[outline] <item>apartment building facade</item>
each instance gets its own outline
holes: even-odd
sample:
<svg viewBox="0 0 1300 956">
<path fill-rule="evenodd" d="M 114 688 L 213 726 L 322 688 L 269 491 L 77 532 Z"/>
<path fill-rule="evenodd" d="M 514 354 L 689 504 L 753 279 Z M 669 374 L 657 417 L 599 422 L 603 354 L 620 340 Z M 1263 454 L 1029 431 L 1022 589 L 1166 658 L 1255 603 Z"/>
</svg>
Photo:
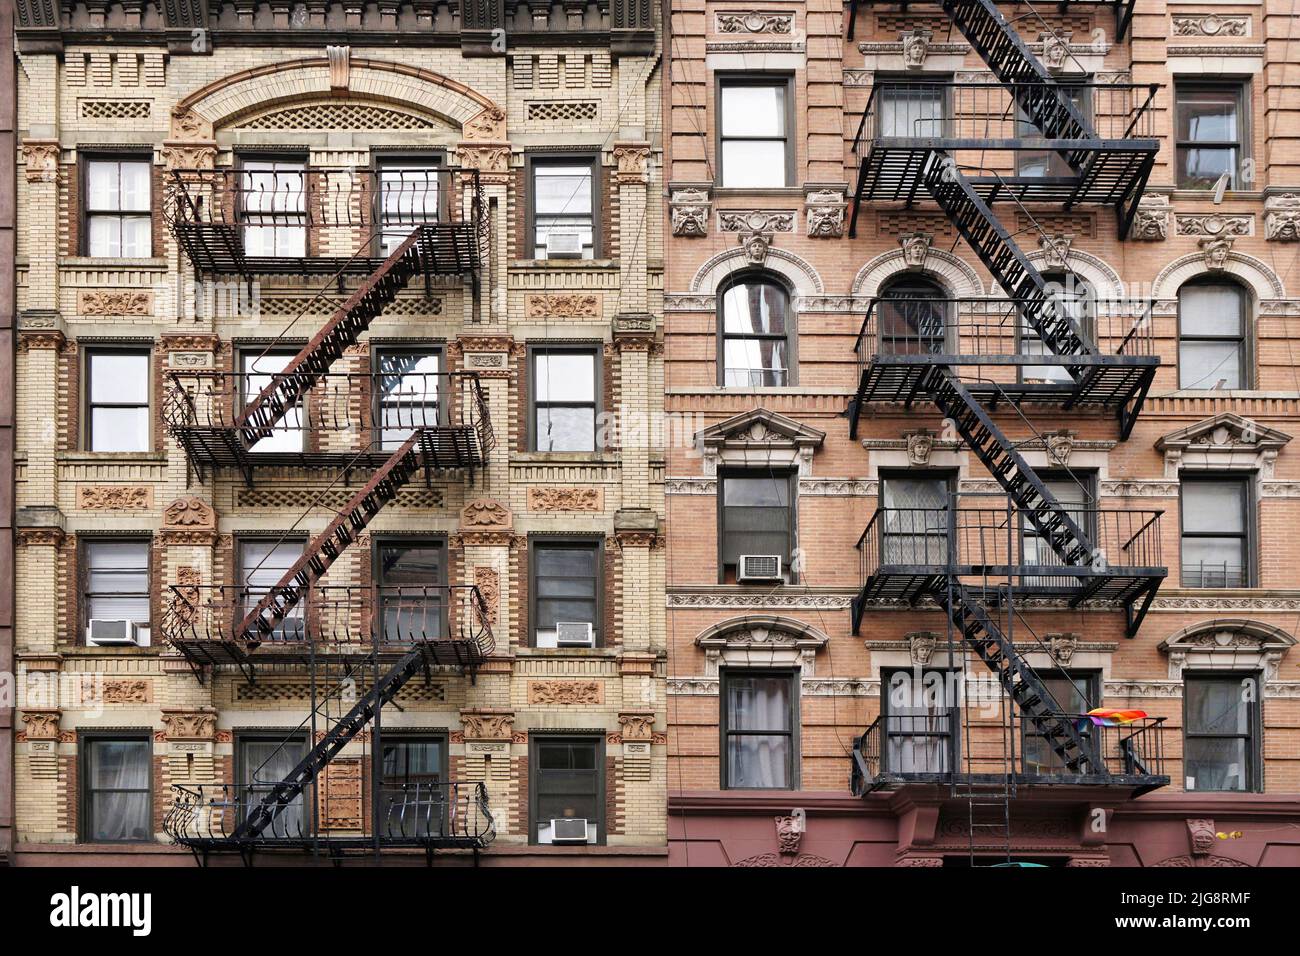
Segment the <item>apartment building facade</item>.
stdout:
<svg viewBox="0 0 1300 956">
<path fill-rule="evenodd" d="M 669 411 L 704 416 L 694 447 L 669 449 L 666 477 L 670 848 L 672 865 L 805 866 L 1127 865 L 1160 866 L 1294 865 L 1298 860 L 1296 591 L 1292 544 L 1300 466 L 1293 445 L 1300 399 L 1294 351 L 1300 201 L 1292 12 L 1285 3 L 839 3 L 738 4 L 673 2 L 667 32 L 666 400 Z"/>
<path fill-rule="evenodd" d="M 652 417 L 662 408 L 659 12 L 644 2 L 552 3 L 152 3 L 118 5 L 17 4 L 17 419 L 14 602 L 17 715 L 12 732 L 13 862 L 294 863 L 355 858 L 409 864 L 652 862 L 665 856 L 664 612 L 661 449 L 623 413 Z"/>
</svg>

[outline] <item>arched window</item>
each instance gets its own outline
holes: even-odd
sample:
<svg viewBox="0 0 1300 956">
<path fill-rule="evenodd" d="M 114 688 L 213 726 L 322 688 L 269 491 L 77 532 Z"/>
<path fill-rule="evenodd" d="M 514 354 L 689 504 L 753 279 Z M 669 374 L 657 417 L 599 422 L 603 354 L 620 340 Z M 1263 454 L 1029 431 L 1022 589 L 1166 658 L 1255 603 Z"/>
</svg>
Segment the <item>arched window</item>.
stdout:
<svg viewBox="0 0 1300 956">
<path fill-rule="evenodd" d="M 1045 272 L 1041 276 L 1047 284 L 1049 292 L 1072 319 L 1076 328 L 1086 342 L 1094 343 L 1096 334 L 1096 293 L 1092 284 L 1073 272 Z M 1059 383 L 1072 381 L 1065 365 L 1056 364 L 1043 365 L 1026 365 L 1021 367 L 1021 382 Z M 1026 320 L 1022 323 L 1020 353 L 1027 356 L 1053 354 L 1033 327 Z"/>
<path fill-rule="evenodd" d="M 785 287 L 772 279 L 761 276 L 745 276 L 727 285 L 719 296 L 719 384 L 728 387 L 746 388 L 790 385 L 790 337 L 791 333 L 790 298 Z"/>
<path fill-rule="evenodd" d="M 1189 389 L 1240 389 L 1249 387 L 1247 336 L 1247 296 L 1244 288 L 1236 283 L 1219 279 L 1193 279 L 1179 288 L 1179 387 Z"/>
<path fill-rule="evenodd" d="M 952 303 L 946 301 L 946 293 L 937 282 L 922 276 L 908 276 L 889 283 L 880 290 L 880 300 L 876 305 L 880 332 L 879 351 L 883 354 L 938 354 L 944 352 Z"/>
</svg>

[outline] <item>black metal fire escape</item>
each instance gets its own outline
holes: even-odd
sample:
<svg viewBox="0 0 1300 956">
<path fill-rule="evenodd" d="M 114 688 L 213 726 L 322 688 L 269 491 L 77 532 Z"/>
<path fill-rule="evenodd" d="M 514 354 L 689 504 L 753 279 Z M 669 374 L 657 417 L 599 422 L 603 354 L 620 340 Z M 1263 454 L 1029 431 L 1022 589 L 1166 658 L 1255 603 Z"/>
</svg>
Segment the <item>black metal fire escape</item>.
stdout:
<svg viewBox="0 0 1300 956">
<path fill-rule="evenodd" d="M 877 81 L 853 146 L 858 168 L 850 236 L 865 202 L 904 202 L 909 209 L 923 194 L 934 200 L 996 281 L 1006 299 L 874 299 L 858 340 L 859 383 L 849 410 L 852 436 L 871 403 L 931 401 L 1001 488 L 1006 507 L 974 505 L 955 494 L 934 510 L 880 508 L 859 542 L 864 584 L 852 607 L 854 634 L 872 603 L 930 600 L 943 610 L 959 646 L 987 666 L 1016 710 L 1015 722 L 1055 756 L 1058 781 L 1123 786 L 1137 793 L 1168 783 L 1159 768 L 1159 720 L 1107 736 L 1077 714 L 1066 713 L 1009 635 L 1021 594 L 1125 609 L 1129 636 L 1134 636 L 1166 572 L 1159 558 L 1159 514 L 1063 506 L 992 416 L 998 409 L 1011 410 L 1045 444 L 1021 409 L 1034 404 L 1070 409 L 1092 406 L 1114 411 L 1127 439 L 1160 362 L 1151 345 L 1148 303 L 1102 328 L 1087 328 L 1076 301 L 1038 270 L 995 211 L 998 203 L 1020 214 L 1019 232 L 1038 228 L 1029 204 L 1112 206 L 1123 239 L 1159 146 L 1150 134 L 1153 87 L 1066 86 L 1042 65 L 991 0 L 942 0 L 941 9 L 987 63 L 996 83 L 969 84 Z M 909 776 L 887 766 L 891 729 L 884 715 L 854 747 L 853 787 L 861 793 Z M 1004 802 L 1025 773 L 1009 764 L 1005 779 L 961 777 L 955 748 L 923 776 L 961 784 L 972 805 L 995 791 Z M 987 156 L 1018 157 L 1034 149 L 1049 155 L 1043 168 L 1012 172 Z M 956 714 L 948 714 L 944 740 L 956 747 Z M 1114 4 L 1122 30 L 1132 11 Z M 1024 339 L 1036 339 L 1043 351 L 1027 355 Z M 1024 553 L 1024 535 L 1035 538 L 1034 555 Z"/>
</svg>

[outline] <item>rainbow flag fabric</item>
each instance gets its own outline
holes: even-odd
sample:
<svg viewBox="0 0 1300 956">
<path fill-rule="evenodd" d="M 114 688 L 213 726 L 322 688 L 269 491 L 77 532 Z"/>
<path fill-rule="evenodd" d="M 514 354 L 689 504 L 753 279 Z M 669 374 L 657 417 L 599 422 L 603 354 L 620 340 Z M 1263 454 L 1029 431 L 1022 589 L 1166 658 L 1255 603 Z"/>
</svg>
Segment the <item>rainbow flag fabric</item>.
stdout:
<svg viewBox="0 0 1300 956">
<path fill-rule="evenodd" d="M 1140 710 L 1120 710 L 1105 708 L 1095 708 L 1085 715 L 1095 726 L 1112 727 L 1126 725 L 1147 717 L 1147 712 Z"/>
</svg>

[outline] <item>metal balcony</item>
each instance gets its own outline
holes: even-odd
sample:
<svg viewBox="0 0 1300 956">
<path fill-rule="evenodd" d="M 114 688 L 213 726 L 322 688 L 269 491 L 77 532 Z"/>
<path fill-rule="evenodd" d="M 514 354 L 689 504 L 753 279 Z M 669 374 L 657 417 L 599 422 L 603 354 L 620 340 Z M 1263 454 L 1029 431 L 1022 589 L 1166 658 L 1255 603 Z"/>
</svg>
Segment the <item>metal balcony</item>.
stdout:
<svg viewBox="0 0 1300 956">
<path fill-rule="evenodd" d="M 279 276 L 339 277 L 368 275 L 380 267 L 392 250 L 418 227 L 424 226 L 419 250 L 426 288 L 435 276 L 460 276 L 476 290 L 488 239 L 488 223 L 478 171 L 442 168 L 361 170 L 264 163 L 265 168 L 175 169 L 165 181 L 163 213 L 172 233 L 198 275 Z"/>
<path fill-rule="evenodd" d="M 1070 773 L 1053 753 L 1034 723 L 1021 714 L 1002 715 L 998 703 L 988 699 L 973 701 L 967 698 L 960 707 L 898 707 L 899 712 L 882 714 L 853 743 L 850 787 L 855 796 L 918 785 L 952 786 L 956 784 L 1002 786 L 1009 780 L 1013 786 L 1078 786 L 1119 788 L 1133 797 L 1169 784 L 1165 752 L 1166 727 L 1164 717 L 1147 717 L 1122 726 L 1095 726 L 1085 714 L 1057 714 L 1079 727 L 1089 753 L 1092 773 Z"/>
<path fill-rule="evenodd" d="M 857 438 L 858 423 L 871 402 L 898 402 L 910 407 L 915 400 L 932 397 L 935 366 L 947 366 L 987 408 L 995 410 L 999 403 L 1056 405 L 1063 410 L 1091 407 L 1113 411 L 1121 421 L 1121 434 L 1126 438 L 1139 413 L 1161 360 L 1155 352 L 1150 301 L 1106 303 L 1106 314 L 1098 314 L 1097 302 L 1061 292 L 1055 308 L 1072 319 L 1087 349 L 1068 356 L 1044 348 L 1025 318 L 1029 304 L 1017 299 L 952 298 L 872 298 L 854 346 L 858 369 L 857 391 L 849 412 L 851 437 Z"/>
<path fill-rule="evenodd" d="M 412 585 L 367 587 L 356 585 L 316 586 L 284 616 L 272 633 L 240 632 L 239 625 L 268 593 L 268 588 L 177 583 L 170 585 L 164 595 L 163 638 L 185 658 L 201 679 L 204 667 L 237 667 L 252 681 L 259 666 L 274 664 L 300 665 L 321 662 L 361 663 L 399 659 L 416 647 L 422 650 L 425 664 L 463 667 L 472 671 L 494 652 L 495 644 L 487 601 L 474 585 Z"/>
<path fill-rule="evenodd" d="M 1011 604 L 1016 600 L 1043 600 L 1071 606 L 1123 606 L 1141 618 L 1167 573 L 1161 554 L 1161 511 L 1065 506 L 1064 511 L 1087 536 L 1094 549 L 1088 563 L 1068 564 L 1037 533 L 1027 514 L 997 495 L 963 494 L 951 496 L 953 507 L 925 508 L 878 507 L 858 541 L 860 589 L 852 604 L 853 632 L 857 635 L 863 614 L 872 603 L 916 603 L 947 588 L 950 575 L 955 584 L 966 584 L 988 604 Z"/>
<path fill-rule="evenodd" d="M 273 374 L 240 374 L 202 371 L 169 373 L 164 387 L 164 423 L 200 475 L 211 468 L 236 468 L 251 485 L 256 467 L 328 468 L 338 472 L 366 471 L 381 467 L 413 432 L 419 431 L 418 454 L 427 479 L 434 473 L 463 470 L 469 475 L 485 465 L 496 440 L 479 375 L 471 372 L 400 372 L 300 373 L 305 397 L 283 415 L 265 435 L 246 420 L 244 409 L 271 384 L 290 376 Z"/>
</svg>

